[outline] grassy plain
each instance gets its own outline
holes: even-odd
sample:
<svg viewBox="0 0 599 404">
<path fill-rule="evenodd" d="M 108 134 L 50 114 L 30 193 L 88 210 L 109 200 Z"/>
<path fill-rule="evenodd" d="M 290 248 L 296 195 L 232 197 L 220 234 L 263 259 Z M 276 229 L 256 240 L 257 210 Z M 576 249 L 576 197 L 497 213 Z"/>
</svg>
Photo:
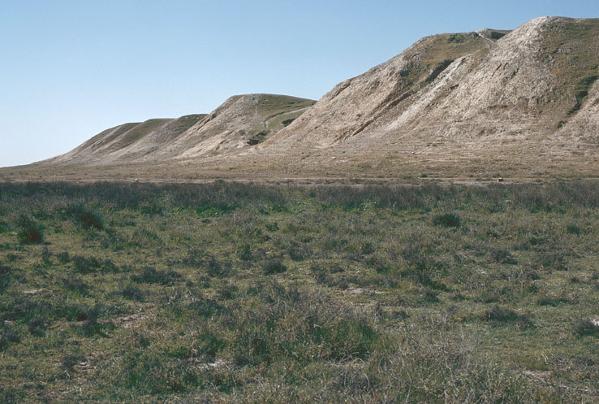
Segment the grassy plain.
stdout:
<svg viewBox="0 0 599 404">
<path fill-rule="evenodd" d="M 587 182 L 554 183 L 549 185 L 310 187 L 263 186 L 220 183 L 199 185 L 92 184 L 0 184 L 0 401 L 157 400 L 349 402 L 591 402 L 599 399 L 599 259 L 599 184 Z"/>
</svg>

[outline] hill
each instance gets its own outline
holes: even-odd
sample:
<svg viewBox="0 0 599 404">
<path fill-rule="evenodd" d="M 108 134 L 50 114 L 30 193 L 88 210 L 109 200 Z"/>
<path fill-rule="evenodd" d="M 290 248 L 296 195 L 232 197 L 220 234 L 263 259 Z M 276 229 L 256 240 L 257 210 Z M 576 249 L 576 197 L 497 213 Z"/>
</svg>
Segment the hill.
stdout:
<svg viewBox="0 0 599 404">
<path fill-rule="evenodd" d="M 153 119 L 142 123 L 126 124 L 104 131 L 71 152 L 48 161 L 44 164 L 101 164 L 146 162 L 193 157 L 205 154 L 222 153 L 226 151 L 243 149 L 262 142 L 272 134 L 289 124 L 308 107 L 312 105 L 314 101 L 293 97 L 262 94 L 233 96 L 209 115 L 192 115 L 174 119 Z"/>
<path fill-rule="evenodd" d="M 361 167 L 364 172 L 385 177 L 420 173 L 441 176 L 520 176 L 543 177 L 549 175 L 597 175 L 597 164 L 599 87 L 596 82 L 599 74 L 599 21 L 543 17 L 532 21 L 509 33 L 491 30 L 475 33 L 437 35 L 423 39 L 400 55 L 360 76 L 341 83 L 321 99 L 315 106 L 292 125 L 269 140 L 270 149 L 279 151 L 299 147 L 317 150 L 307 154 L 294 170 L 312 166 L 317 162 L 334 174 Z"/>
<path fill-rule="evenodd" d="M 71 153 L 26 169 L 0 171 L 5 178 L 30 176 L 43 178 L 48 166 L 58 178 L 102 178 L 121 179 L 134 177 L 156 180 L 201 180 L 209 178 L 313 178 L 444 178 L 476 180 L 503 177 L 518 179 L 565 177 L 594 177 L 599 175 L 599 26 L 599 19 L 574 19 L 558 17 L 540 17 L 512 31 L 487 29 L 477 32 L 435 35 L 422 39 L 399 55 L 359 76 L 340 83 L 317 102 L 285 96 L 251 95 L 233 97 L 209 115 L 173 121 L 155 120 L 133 126 L 126 125 L 104 132 Z M 102 165 L 102 173 L 92 167 Z M 171 131 L 171 126 L 184 129 Z M 84 162 L 87 168 L 76 167 Z"/>
</svg>

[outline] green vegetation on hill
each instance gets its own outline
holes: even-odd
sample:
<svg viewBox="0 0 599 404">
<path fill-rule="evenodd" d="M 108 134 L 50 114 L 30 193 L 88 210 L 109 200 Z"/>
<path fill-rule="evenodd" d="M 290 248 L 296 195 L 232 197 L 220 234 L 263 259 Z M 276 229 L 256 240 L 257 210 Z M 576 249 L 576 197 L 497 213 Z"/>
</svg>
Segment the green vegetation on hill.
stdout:
<svg viewBox="0 0 599 404">
<path fill-rule="evenodd" d="M 0 184 L 0 402 L 29 400 L 72 401 L 86 400 L 125 401 L 179 400 L 297 402 L 396 402 L 553 402 L 596 401 L 599 397 L 599 331 L 595 321 L 599 316 L 599 186 L 593 183 L 534 185 L 383 187 L 278 187 L 217 183 L 208 185 Z"/>
<path fill-rule="evenodd" d="M 253 129 L 253 132 L 247 141 L 248 145 L 253 146 L 263 142 L 272 134 L 281 129 L 289 125 L 302 114 L 308 108 L 314 105 L 315 101 L 306 99 L 282 95 L 260 94 L 255 95 L 249 95 L 245 97 L 254 97 L 258 100 L 256 110 L 262 117 L 263 121 L 260 126 Z"/>
</svg>

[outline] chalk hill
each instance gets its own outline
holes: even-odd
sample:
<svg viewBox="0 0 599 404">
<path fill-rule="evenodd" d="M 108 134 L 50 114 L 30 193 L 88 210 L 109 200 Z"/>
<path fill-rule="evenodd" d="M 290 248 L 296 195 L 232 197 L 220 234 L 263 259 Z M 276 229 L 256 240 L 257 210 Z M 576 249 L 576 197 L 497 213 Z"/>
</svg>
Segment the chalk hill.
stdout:
<svg viewBox="0 0 599 404">
<path fill-rule="evenodd" d="M 255 178 L 316 177 L 406 177 L 487 178 L 502 176 L 518 178 L 536 178 L 560 176 L 599 176 L 599 19 L 574 19 L 558 17 L 540 17 L 512 31 L 487 29 L 478 32 L 436 35 L 422 39 L 399 55 L 359 76 L 340 83 L 317 102 L 285 96 L 249 95 L 233 97 L 209 115 L 196 115 L 175 120 L 154 120 L 139 124 L 128 124 L 103 132 L 70 153 L 22 170 L 33 173 L 42 166 L 66 178 L 72 173 L 89 178 L 94 177 L 94 166 L 115 166 L 108 173 L 115 178 L 126 178 L 128 167 L 134 167 L 136 176 L 151 179 L 195 179 L 221 177 Z M 77 171 L 72 168 L 83 164 L 88 168 Z"/>
</svg>

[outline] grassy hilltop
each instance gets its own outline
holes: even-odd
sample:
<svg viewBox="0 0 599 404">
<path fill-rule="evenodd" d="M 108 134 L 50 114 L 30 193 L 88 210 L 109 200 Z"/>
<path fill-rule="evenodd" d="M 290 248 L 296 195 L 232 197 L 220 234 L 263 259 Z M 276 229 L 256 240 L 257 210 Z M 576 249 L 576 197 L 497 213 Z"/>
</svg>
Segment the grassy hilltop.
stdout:
<svg viewBox="0 0 599 404">
<path fill-rule="evenodd" d="M 387 187 L 275 187 L 218 183 L 207 185 L 73 185 L 57 184 L 0 184 L 0 401 L 43 400 L 178 400 L 237 401 L 474 402 L 593 401 L 599 399 L 599 311 L 599 186 L 593 183 L 530 185 Z"/>
</svg>

